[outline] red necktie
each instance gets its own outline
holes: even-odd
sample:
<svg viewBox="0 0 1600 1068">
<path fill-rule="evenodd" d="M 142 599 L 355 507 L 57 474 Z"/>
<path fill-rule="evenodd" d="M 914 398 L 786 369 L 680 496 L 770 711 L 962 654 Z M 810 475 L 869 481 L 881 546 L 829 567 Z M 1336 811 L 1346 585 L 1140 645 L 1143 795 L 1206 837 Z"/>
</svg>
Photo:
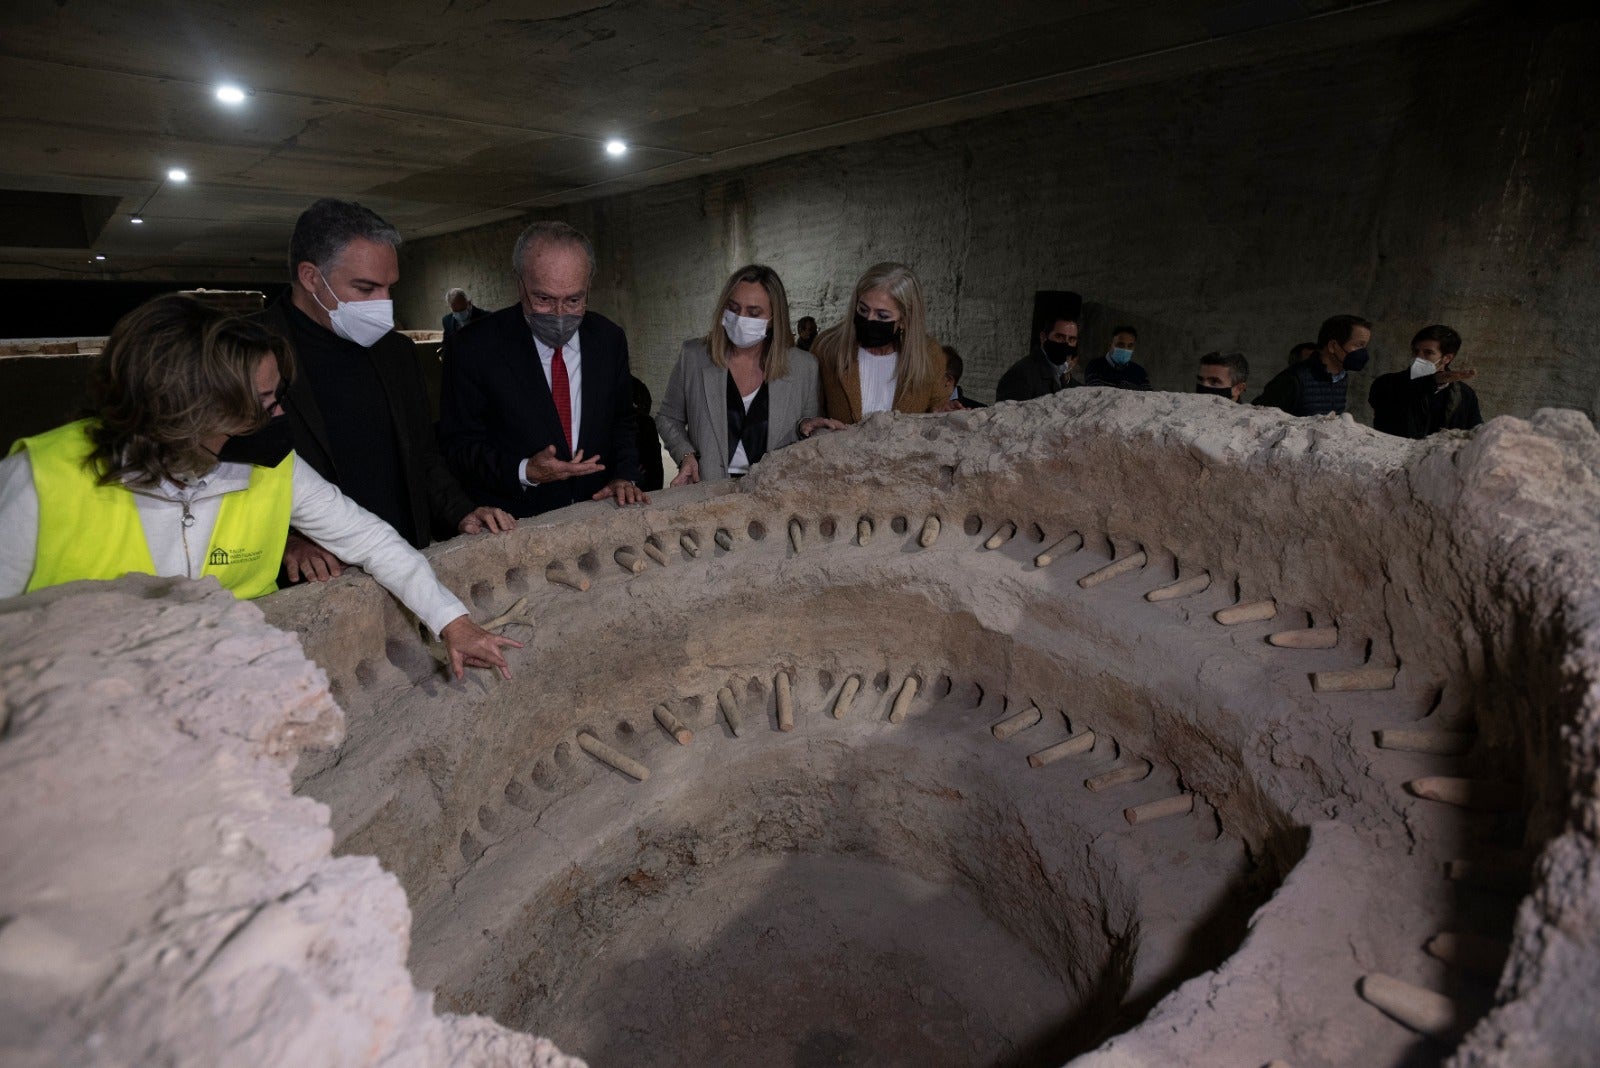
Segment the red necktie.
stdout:
<svg viewBox="0 0 1600 1068">
<path fill-rule="evenodd" d="M 572 438 L 572 407 L 568 376 L 561 348 L 556 347 L 553 354 L 551 372 L 551 385 L 553 397 L 564 437 L 569 447 L 569 457 L 574 446 Z"/>
</svg>

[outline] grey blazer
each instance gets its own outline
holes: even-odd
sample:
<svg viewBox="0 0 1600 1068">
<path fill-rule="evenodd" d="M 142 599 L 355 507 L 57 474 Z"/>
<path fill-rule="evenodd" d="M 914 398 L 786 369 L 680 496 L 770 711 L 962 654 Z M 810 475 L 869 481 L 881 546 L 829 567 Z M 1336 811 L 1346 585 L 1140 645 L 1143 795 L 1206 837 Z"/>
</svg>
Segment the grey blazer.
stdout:
<svg viewBox="0 0 1600 1068">
<path fill-rule="evenodd" d="M 703 338 L 685 341 L 654 422 L 670 456 L 679 463 L 691 452 L 698 454 L 701 480 L 707 482 L 726 479 L 730 453 L 726 400 L 727 369 L 713 365 Z M 797 441 L 799 421 L 820 414 L 818 367 L 815 358 L 807 352 L 794 347 L 788 351 L 789 371 L 785 378 L 768 381 L 768 452 Z"/>
</svg>

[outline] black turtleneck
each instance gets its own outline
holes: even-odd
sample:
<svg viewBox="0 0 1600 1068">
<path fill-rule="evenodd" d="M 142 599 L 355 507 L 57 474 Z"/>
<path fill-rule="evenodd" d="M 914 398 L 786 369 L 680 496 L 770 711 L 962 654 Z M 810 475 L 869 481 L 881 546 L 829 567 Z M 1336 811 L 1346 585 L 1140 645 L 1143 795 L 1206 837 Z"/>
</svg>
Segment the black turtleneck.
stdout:
<svg viewBox="0 0 1600 1068">
<path fill-rule="evenodd" d="M 306 379 L 322 417 L 335 472 L 322 472 L 350 498 L 391 525 L 409 544 L 419 543 L 408 492 L 401 467 L 397 434 L 387 397 L 368 350 L 329 331 L 289 302 L 287 310 L 295 347 L 296 373 Z"/>
</svg>

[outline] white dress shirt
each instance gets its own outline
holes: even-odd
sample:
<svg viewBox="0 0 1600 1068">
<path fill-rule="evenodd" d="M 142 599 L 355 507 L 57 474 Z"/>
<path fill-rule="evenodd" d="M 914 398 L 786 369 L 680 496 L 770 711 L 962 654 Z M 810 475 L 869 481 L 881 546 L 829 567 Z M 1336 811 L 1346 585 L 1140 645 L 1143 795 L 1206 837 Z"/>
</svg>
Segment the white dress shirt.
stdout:
<svg viewBox="0 0 1600 1068">
<path fill-rule="evenodd" d="M 340 559 L 363 568 L 437 634 L 453 619 L 469 613 L 461 601 L 438 581 L 426 559 L 387 524 L 349 499 L 305 462 L 296 457 L 292 477 L 291 525 Z M 225 462 L 191 486 L 170 483 L 132 493 L 157 576 L 199 578 L 225 493 L 248 488 L 250 466 Z M 28 454 L 24 450 L 0 462 L 0 598 L 23 593 L 33 573 L 37 551 L 39 505 Z M 195 523 L 185 531 L 182 522 L 186 500 Z"/>
<path fill-rule="evenodd" d="M 857 359 L 863 416 L 873 413 L 892 409 L 895 395 L 898 352 L 882 355 L 873 354 L 863 348 L 858 350 Z"/>
<path fill-rule="evenodd" d="M 578 331 L 574 333 L 562 348 L 563 361 L 567 372 L 571 407 L 571 441 L 568 446 L 576 453 L 576 444 L 580 435 L 582 408 L 581 377 L 581 355 Z M 546 383 L 553 393 L 553 359 L 555 350 L 534 337 L 534 342 L 539 355 Z M 528 479 L 526 459 L 518 463 L 517 474 L 519 482 L 526 487 L 533 487 L 539 484 Z"/>
<path fill-rule="evenodd" d="M 727 470 L 730 475 L 742 475 L 748 472 L 750 463 L 742 441 L 737 441 L 733 454 L 730 458 Z M 741 397 L 743 405 L 747 416 L 754 399 L 760 391 L 760 386 L 754 392 Z"/>
</svg>

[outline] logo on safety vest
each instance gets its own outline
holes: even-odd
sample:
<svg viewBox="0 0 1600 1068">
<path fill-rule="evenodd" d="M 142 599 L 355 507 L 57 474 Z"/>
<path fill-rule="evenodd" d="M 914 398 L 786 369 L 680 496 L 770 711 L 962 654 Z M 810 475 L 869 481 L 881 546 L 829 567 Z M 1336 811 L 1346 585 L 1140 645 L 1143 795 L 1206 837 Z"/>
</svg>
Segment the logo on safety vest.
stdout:
<svg viewBox="0 0 1600 1068">
<path fill-rule="evenodd" d="M 262 550 L 237 549 L 229 550 L 219 547 L 211 551 L 208 557 L 209 566 L 225 566 L 252 563 L 262 558 L 263 554 Z"/>
</svg>

